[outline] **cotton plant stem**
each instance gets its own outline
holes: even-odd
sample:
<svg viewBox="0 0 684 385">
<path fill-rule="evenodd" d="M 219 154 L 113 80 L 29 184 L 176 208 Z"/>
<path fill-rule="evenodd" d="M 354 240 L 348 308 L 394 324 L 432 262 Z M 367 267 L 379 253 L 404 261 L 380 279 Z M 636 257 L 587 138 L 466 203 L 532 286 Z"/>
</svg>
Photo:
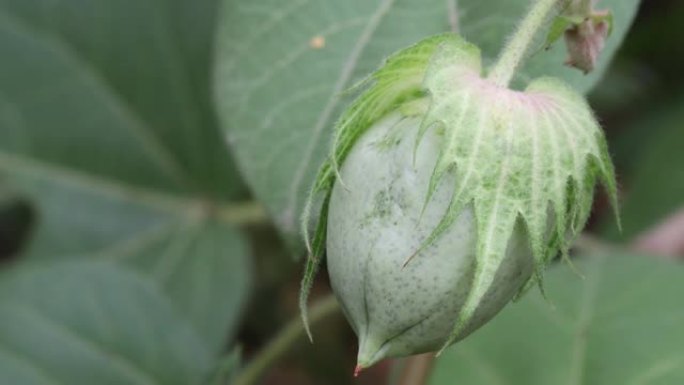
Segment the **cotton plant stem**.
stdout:
<svg viewBox="0 0 684 385">
<path fill-rule="evenodd" d="M 580 6 L 579 8 L 583 11 L 587 11 L 587 12 L 591 10 L 593 3 L 592 5 L 592 0 L 581 0 Z"/>
<path fill-rule="evenodd" d="M 433 366 L 435 359 L 435 354 L 431 352 L 413 356 L 407 358 L 402 370 L 397 385 L 425 385 Z"/>
<path fill-rule="evenodd" d="M 297 315 L 284 327 L 277 334 L 243 369 L 231 385 L 251 385 L 256 384 L 269 367 L 280 358 L 299 340 L 306 334 L 300 317 Z M 312 305 L 309 314 L 309 318 L 311 326 L 334 314 L 338 314 L 339 306 L 335 297 L 332 294 L 318 301 Z"/>
<path fill-rule="evenodd" d="M 544 26 L 547 19 L 554 10 L 558 4 L 560 0 L 536 0 L 528 13 L 519 24 L 518 28 L 509 40 L 502 50 L 498 59 L 489 72 L 488 79 L 494 83 L 502 87 L 507 87 L 519 67 L 524 59 L 536 35 Z"/>
</svg>

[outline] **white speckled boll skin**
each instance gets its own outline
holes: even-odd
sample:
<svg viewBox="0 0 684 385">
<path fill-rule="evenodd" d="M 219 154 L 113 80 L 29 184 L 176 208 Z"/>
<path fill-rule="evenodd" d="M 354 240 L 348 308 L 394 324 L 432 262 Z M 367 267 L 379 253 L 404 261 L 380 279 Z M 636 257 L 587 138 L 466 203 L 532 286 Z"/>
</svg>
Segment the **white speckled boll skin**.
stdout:
<svg viewBox="0 0 684 385">
<path fill-rule="evenodd" d="M 414 167 L 413 150 L 420 119 L 393 113 L 374 125 L 357 141 L 341 167 L 342 183 L 336 181 L 330 202 L 327 233 L 327 264 L 333 288 L 359 340 L 359 365 L 367 367 L 384 358 L 415 354 L 439 349 L 450 334 L 469 290 L 475 267 L 476 228 L 472 208 L 466 209 L 446 232 L 432 245 L 412 260 L 406 267 L 401 267 L 431 232 L 447 210 L 456 181 L 450 176 L 445 177 L 428 204 L 422 219 L 421 214 L 431 175 L 439 152 L 441 136 L 432 129 L 428 130 L 418 148 Z M 518 225 L 509 243 L 505 259 L 498 272 L 493 287 L 479 306 L 474 317 L 458 339 L 462 338 L 489 320 L 508 303 L 533 272 L 533 261 L 523 230 Z"/>
</svg>

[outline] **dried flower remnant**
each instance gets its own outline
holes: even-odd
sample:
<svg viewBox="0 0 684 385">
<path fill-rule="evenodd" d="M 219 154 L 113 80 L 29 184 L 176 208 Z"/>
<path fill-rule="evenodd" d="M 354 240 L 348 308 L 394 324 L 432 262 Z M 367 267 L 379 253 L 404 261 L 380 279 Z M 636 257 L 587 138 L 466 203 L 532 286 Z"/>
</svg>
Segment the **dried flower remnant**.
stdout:
<svg viewBox="0 0 684 385">
<path fill-rule="evenodd" d="M 610 13 L 606 11 L 596 11 L 579 23 L 572 26 L 565 31 L 564 36 L 567 48 L 568 56 L 565 64 L 578 69 L 582 71 L 586 74 L 593 70 L 604 47 L 606 38 L 608 37 L 610 30 Z"/>
</svg>

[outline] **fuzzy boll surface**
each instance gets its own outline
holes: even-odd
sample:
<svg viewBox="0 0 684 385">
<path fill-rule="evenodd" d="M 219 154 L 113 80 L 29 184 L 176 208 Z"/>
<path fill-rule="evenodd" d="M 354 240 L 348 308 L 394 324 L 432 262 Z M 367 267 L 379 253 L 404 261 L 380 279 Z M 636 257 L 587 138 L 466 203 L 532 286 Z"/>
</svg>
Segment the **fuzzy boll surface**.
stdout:
<svg viewBox="0 0 684 385">
<path fill-rule="evenodd" d="M 359 337 L 359 365 L 367 367 L 384 358 L 415 354 L 439 349 L 449 337 L 472 283 L 475 267 L 477 231 L 472 207 L 467 206 L 441 237 L 417 255 L 404 267 L 406 260 L 417 250 L 443 217 L 452 199 L 455 175 L 448 175 L 438 187 L 423 210 L 430 180 L 444 135 L 435 129 L 428 130 L 416 150 L 414 162 L 414 146 L 420 123 L 418 117 L 405 117 L 396 111 L 378 122 L 359 138 L 341 168 L 341 180 L 335 183 L 330 202 L 327 232 L 327 264 L 332 285 L 349 321 Z M 496 274 L 495 283 L 483 299 L 459 339 L 464 337 L 490 319 L 510 301 L 532 274 L 534 262 L 522 229 L 517 225 L 510 239 L 503 261 Z"/>
</svg>

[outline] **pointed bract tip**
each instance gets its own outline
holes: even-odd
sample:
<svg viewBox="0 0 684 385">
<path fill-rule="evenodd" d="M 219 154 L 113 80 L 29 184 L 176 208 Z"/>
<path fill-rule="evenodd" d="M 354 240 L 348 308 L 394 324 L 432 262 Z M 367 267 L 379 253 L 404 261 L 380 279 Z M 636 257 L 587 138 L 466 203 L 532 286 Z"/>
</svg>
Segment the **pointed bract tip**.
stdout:
<svg viewBox="0 0 684 385">
<path fill-rule="evenodd" d="M 309 323 L 308 318 L 308 310 L 305 305 L 302 306 L 300 302 L 300 310 L 302 325 L 310 343 L 313 343 L 313 337 Z"/>
<path fill-rule="evenodd" d="M 421 250 L 417 250 L 404 261 L 402 265 L 402 269 L 404 269 L 416 256 L 419 252 Z"/>
<path fill-rule="evenodd" d="M 308 322 L 305 321 L 304 324 L 305 331 L 308 338 L 309 342 L 313 344 L 314 340 L 313 341 L 313 336 L 309 326 Z"/>
</svg>

